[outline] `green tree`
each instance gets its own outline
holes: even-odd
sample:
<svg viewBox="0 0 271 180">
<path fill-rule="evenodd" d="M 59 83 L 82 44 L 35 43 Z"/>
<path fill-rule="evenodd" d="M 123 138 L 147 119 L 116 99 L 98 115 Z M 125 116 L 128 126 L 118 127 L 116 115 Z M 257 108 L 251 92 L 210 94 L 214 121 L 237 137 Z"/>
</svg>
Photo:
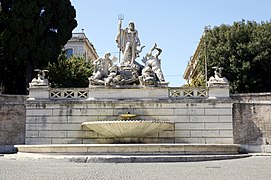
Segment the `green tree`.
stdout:
<svg viewBox="0 0 271 180">
<path fill-rule="evenodd" d="M 16 94 L 27 94 L 26 88 L 31 80 L 33 69 L 37 68 L 42 69 L 47 66 L 48 62 L 52 62 L 56 61 L 63 47 L 72 36 L 72 30 L 78 25 L 75 19 L 76 13 L 74 8 L 71 4 L 70 0 L 63 0 L 59 1 L 49 0 L 1 0 L 1 8 L 2 10 L 0 16 L 1 25 L 0 32 L 0 47 L 2 47 L 1 63 L 0 67 L 2 71 L 0 75 L 2 83 L 5 88 L 5 93 Z"/>
<path fill-rule="evenodd" d="M 73 56 L 67 59 L 66 54 L 62 53 L 59 57 L 57 62 L 51 63 L 50 62 L 48 66 L 49 72 L 49 80 L 51 84 L 51 87 L 88 87 L 89 82 L 88 79 L 91 76 L 93 72 L 93 68 L 92 61 L 90 60 L 86 60 L 85 58 L 81 57 L 77 57 Z"/>
<path fill-rule="evenodd" d="M 212 67 L 219 66 L 224 68 L 222 75 L 228 79 L 230 83 L 230 89 L 231 93 L 267 92 L 271 92 L 271 22 L 265 22 L 257 23 L 253 21 L 243 21 L 239 22 L 234 22 L 233 25 L 222 25 L 209 30 L 204 37 L 204 40 L 207 46 L 207 50 L 208 77 L 213 75 Z M 204 59 L 200 60 L 204 62 Z M 201 51 L 205 53 L 206 51 Z"/>
</svg>

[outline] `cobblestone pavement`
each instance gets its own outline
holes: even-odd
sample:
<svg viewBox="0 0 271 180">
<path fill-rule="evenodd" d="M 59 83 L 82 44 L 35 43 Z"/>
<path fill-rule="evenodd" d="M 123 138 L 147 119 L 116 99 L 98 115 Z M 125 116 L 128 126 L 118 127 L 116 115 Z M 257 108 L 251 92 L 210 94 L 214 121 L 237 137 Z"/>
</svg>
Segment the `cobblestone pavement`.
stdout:
<svg viewBox="0 0 271 180">
<path fill-rule="evenodd" d="M 138 180 L 168 180 L 193 179 L 197 180 L 206 179 L 210 180 L 214 179 L 216 180 L 220 179 L 233 180 L 238 179 L 243 180 L 254 180 L 271 179 L 271 156 L 254 156 L 247 158 L 228 160 L 214 161 L 192 162 L 164 163 L 80 163 L 59 161 L 52 159 L 22 159 L 8 158 L 8 156 L 0 156 L 0 180 L 40 180 L 51 179 L 55 180 L 70 179 L 94 179 L 113 180 L 118 179 L 131 180 L 129 179 Z"/>
</svg>

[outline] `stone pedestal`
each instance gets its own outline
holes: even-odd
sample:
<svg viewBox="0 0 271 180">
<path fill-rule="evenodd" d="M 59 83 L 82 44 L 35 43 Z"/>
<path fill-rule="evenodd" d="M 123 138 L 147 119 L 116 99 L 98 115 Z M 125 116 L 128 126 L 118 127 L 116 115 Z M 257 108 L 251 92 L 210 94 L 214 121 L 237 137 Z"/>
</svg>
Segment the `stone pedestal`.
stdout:
<svg viewBox="0 0 271 180">
<path fill-rule="evenodd" d="M 214 98 L 212 99 L 219 98 L 229 98 L 229 84 L 227 83 L 209 83 L 209 97 L 210 99 Z"/>
<path fill-rule="evenodd" d="M 89 99 L 167 99 L 168 97 L 168 88 L 166 87 L 155 87 L 127 86 L 119 88 L 118 87 L 110 88 L 104 87 L 99 87 L 95 86 L 97 87 L 90 87 L 89 90 Z"/>
<path fill-rule="evenodd" d="M 48 86 L 32 86 L 30 87 L 29 88 L 29 95 L 27 100 L 45 99 L 49 99 L 50 97 L 50 87 Z"/>
</svg>

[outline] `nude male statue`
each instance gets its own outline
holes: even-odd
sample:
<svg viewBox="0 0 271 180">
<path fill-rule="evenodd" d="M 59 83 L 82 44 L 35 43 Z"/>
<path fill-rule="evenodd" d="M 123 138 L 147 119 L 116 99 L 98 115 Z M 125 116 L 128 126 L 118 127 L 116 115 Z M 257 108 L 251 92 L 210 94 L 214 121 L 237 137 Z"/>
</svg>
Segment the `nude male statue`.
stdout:
<svg viewBox="0 0 271 180">
<path fill-rule="evenodd" d="M 109 69 L 113 64 L 112 60 L 110 58 L 111 54 L 110 53 L 106 53 L 104 56 L 104 58 L 99 58 L 97 59 L 93 62 L 94 66 L 94 74 L 93 79 L 98 79 L 102 80 L 102 79 L 107 77 L 109 73 Z"/>
<path fill-rule="evenodd" d="M 165 82 L 164 76 L 161 69 L 161 59 L 160 61 L 159 56 L 162 52 L 162 49 L 158 48 L 156 42 L 155 44 L 152 48 L 143 59 L 142 61 L 145 63 L 145 67 L 151 67 L 151 68 L 156 75 L 159 81 L 161 82 Z M 155 54 L 152 53 L 156 50 L 158 52 Z"/>
<path fill-rule="evenodd" d="M 127 28 L 123 29 L 122 30 L 121 25 L 122 21 L 119 21 L 118 30 L 118 34 L 116 38 L 117 47 L 120 49 L 123 54 L 123 58 L 122 63 L 125 64 L 130 64 L 134 62 L 137 57 L 138 53 L 137 47 L 140 47 L 140 40 L 138 36 L 138 32 L 135 28 L 135 26 L 134 22 L 130 22 Z"/>
</svg>

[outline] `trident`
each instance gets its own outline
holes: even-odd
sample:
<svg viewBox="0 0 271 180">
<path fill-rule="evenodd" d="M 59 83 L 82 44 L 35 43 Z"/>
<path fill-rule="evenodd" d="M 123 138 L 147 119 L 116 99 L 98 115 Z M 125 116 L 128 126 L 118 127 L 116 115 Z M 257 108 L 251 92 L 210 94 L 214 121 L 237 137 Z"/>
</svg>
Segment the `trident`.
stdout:
<svg viewBox="0 0 271 180">
<path fill-rule="evenodd" d="M 124 15 L 122 14 L 118 14 L 118 19 L 121 23 L 122 21 L 123 19 L 124 21 Z M 121 55 L 121 47 L 120 45 L 119 54 L 119 61 L 120 63 Z M 120 35 L 120 44 L 122 41 L 121 32 Z M 121 30 L 121 27 L 120 28 Z"/>
</svg>

